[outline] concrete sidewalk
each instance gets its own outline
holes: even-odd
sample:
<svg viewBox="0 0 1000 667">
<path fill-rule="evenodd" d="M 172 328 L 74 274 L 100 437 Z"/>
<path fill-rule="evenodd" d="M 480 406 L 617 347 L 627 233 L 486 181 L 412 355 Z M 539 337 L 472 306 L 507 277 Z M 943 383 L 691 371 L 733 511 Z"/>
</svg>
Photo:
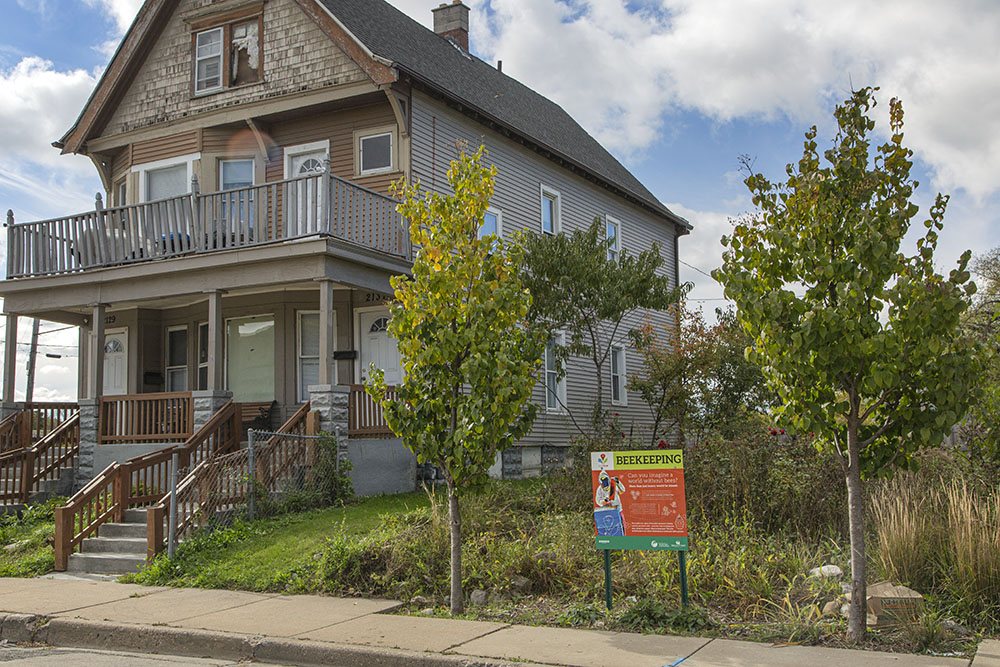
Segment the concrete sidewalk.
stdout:
<svg viewBox="0 0 1000 667">
<path fill-rule="evenodd" d="M 0 638 L 13 642 L 33 641 L 58 646 L 136 651 L 302 665 L 375 665 L 379 666 L 494 665 L 535 664 L 580 667 L 717 667 L 746 666 L 870 666 L 969 667 L 969 660 L 812 647 L 781 647 L 732 640 L 633 634 L 573 629 L 517 626 L 495 623 L 384 614 L 401 606 L 395 601 L 305 596 L 289 596 L 213 590 L 159 588 L 104 582 L 57 579 L 0 579 Z M 1000 667 L 1000 641 L 982 643 L 973 667 Z"/>
</svg>

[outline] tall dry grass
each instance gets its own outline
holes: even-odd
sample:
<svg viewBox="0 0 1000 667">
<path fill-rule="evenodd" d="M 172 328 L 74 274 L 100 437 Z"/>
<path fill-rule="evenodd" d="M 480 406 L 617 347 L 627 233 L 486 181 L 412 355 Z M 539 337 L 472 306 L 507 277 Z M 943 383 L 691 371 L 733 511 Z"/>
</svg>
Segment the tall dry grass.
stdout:
<svg viewBox="0 0 1000 667">
<path fill-rule="evenodd" d="M 896 582 L 905 584 L 924 594 L 936 594 L 957 613 L 994 626 L 1000 623 L 1000 489 L 975 488 L 963 479 L 942 480 L 919 475 L 903 474 L 877 487 L 871 497 L 871 513 L 875 531 L 874 558 L 882 575 Z"/>
</svg>

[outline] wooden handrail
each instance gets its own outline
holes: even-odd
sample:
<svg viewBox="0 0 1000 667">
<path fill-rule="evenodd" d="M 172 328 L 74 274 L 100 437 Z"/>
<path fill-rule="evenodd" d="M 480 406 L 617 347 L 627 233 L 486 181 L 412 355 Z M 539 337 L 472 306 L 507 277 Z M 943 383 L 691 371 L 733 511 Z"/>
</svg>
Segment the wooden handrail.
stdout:
<svg viewBox="0 0 1000 667">
<path fill-rule="evenodd" d="M 249 469 L 248 450 L 244 449 L 219 456 L 202 458 L 177 485 L 177 537 L 186 536 L 198 525 L 207 524 L 218 510 L 231 508 L 245 501 L 248 493 Z M 256 482 L 269 489 L 298 462 L 304 462 L 312 449 L 307 443 L 286 447 L 287 440 L 280 435 L 306 432 L 310 403 L 306 402 L 281 426 L 277 432 L 255 451 Z M 148 541 L 147 554 L 150 559 L 163 550 L 169 498 L 168 494 L 157 504 L 147 508 Z"/>
<path fill-rule="evenodd" d="M 28 494 L 36 490 L 42 481 L 56 479 L 60 469 L 74 466 L 79 453 L 80 437 L 79 423 L 80 421 L 79 412 L 76 412 L 37 443 L 30 450 L 32 459 L 31 465 L 26 468 L 32 472 L 30 483 L 24 493 L 24 502 L 28 502 Z"/>
<path fill-rule="evenodd" d="M 170 198 L 96 210 L 47 220 L 8 224 L 7 278 L 12 279 L 45 275 L 57 275 L 184 255 L 260 245 L 320 234 L 407 259 L 411 258 L 410 238 L 401 215 L 396 210 L 397 200 L 326 172 L 209 193 L 194 192 Z"/>
<path fill-rule="evenodd" d="M 67 505 L 55 509 L 55 560 L 54 569 L 58 571 L 66 571 L 69 556 L 84 539 L 96 533 L 97 529 L 110 518 L 118 515 L 120 497 L 116 499 L 120 467 L 119 463 L 112 463 L 88 484 L 70 499 Z"/>
<path fill-rule="evenodd" d="M 227 401 L 202 428 L 188 438 L 183 445 L 169 446 L 157 451 L 131 458 L 123 464 L 113 463 L 70 499 L 65 506 L 56 509 L 55 570 L 65 570 L 71 553 L 83 540 L 95 533 L 100 525 L 110 520 L 122 521 L 126 509 L 161 502 L 168 488 L 173 454 L 178 453 L 181 466 L 200 458 L 208 459 L 237 447 L 240 430 L 240 411 L 232 401 Z M 0 470 L 4 457 L 0 456 Z"/>
<path fill-rule="evenodd" d="M 4 453 L 19 448 L 18 439 L 18 429 L 20 421 L 19 413 L 16 412 L 9 415 L 0 422 L 0 453 Z"/>
</svg>

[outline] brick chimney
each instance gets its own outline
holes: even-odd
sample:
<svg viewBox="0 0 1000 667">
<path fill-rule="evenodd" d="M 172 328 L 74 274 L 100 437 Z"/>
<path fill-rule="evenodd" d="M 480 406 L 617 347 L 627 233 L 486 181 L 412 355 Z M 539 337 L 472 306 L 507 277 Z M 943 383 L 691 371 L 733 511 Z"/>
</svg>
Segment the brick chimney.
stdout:
<svg viewBox="0 0 1000 667">
<path fill-rule="evenodd" d="M 469 48 L 469 15 L 470 9 L 459 0 L 453 0 L 451 4 L 443 3 L 432 11 L 434 19 L 434 30 L 438 35 L 451 38 L 468 52 Z"/>
</svg>

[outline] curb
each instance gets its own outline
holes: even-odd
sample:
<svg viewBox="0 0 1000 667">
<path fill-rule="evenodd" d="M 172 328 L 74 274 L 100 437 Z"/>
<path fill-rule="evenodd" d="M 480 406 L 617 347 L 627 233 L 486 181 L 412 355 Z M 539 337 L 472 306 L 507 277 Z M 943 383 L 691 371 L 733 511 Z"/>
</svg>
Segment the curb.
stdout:
<svg viewBox="0 0 1000 667">
<path fill-rule="evenodd" d="M 16 643 L 38 643 L 64 647 L 124 651 L 194 657 L 290 664 L 306 667 L 332 665 L 347 667 L 523 667 L 523 663 L 363 646 L 291 639 L 280 639 L 258 636 L 162 626 L 138 625 L 11 613 L 0 615 L 0 640 Z"/>
</svg>

